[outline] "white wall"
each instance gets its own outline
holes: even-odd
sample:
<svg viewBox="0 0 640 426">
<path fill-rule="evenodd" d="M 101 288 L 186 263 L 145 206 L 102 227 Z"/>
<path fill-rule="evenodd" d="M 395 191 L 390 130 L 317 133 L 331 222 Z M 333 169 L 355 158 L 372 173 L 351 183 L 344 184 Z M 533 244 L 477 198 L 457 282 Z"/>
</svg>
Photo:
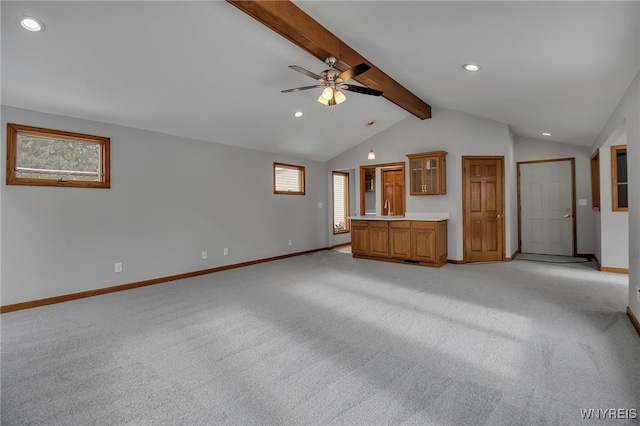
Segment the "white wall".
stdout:
<svg viewBox="0 0 640 426">
<path fill-rule="evenodd" d="M 592 147 L 592 152 L 606 144 L 621 126 L 623 126 L 627 136 L 627 160 L 629 165 L 628 174 L 629 207 L 628 212 L 629 234 L 629 306 L 636 317 L 640 319 L 640 166 L 640 116 L 640 71 L 634 79 L 609 119 Z M 602 234 L 606 234 L 607 230 L 602 226 Z M 601 200 L 601 205 L 607 201 Z"/>
<path fill-rule="evenodd" d="M 461 112 L 434 108 L 431 119 L 420 120 L 412 116 L 398 123 L 329 161 L 328 168 L 334 170 L 353 168 L 357 170 L 363 165 L 407 161 L 406 154 L 440 150 L 447 150 L 447 194 L 440 196 L 409 196 L 409 184 L 405 185 L 406 193 L 406 209 L 407 213 L 426 212 L 448 212 L 450 216 L 448 227 L 448 258 L 454 260 L 463 260 L 462 207 L 462 156 L 505 156 L 505 217 L 506 253 L 509 257 L 518 247 L 514 243 L 513 233 L 516 209 L 513 193 L 515 189 L 515 172 L 510 166 L 513 162 L 512 135 L 507 125 Z M 376 161 L 367 161 L 367 155 L 372 145 L 376 155 Z M 361 214 L 358 203 L 353 210 L 354 214 Z M 406 173 L 405 180 L 409 182 L 409 167 L 405 167 Z M 359 175 L 356 190 L 359 195 Z"/>
<path fill-rule="evenodd" d="M 100 288 L 324 247 L 328 245 L 326 164 L 101 123 L 46 114 L 2 106 L 2 138 L 4 142 L 7 122 L 111 137 L 111 189 L 99 189 L 14 186 L 6 186 L 6 144 L 2 142 L 2 212 L 1 304 L 5 305 Z M 273 195 L 272 166 L 274 161 L 306 166 L 306 196 Z M 114 273 L 114 262 L 123 262 L 123 273 Z M 208 260 L 201 260 L 202 250 L 208 250 Z M 224 246 L 229 248 L 229 256 L 222 256 Z M 317 202 L 323 202 L 323 209 L 318 209 Z"/>
<path fill-rule="evenodd" d="M 590 152 L 588 147 L 574 145 L 527 138 L 516 138 L 515 145 L 515 154 L 516 162 L 544 160 L 566 158 L 575 158 L 576 190 L 576 225 L 577 253 L 584 254 L 594 254 L 595 249 L 594 218 L 591 201 Z M 577 204 L 579 199 L 587 199 L 587 205 L 581 206 Z"/>
</svg>

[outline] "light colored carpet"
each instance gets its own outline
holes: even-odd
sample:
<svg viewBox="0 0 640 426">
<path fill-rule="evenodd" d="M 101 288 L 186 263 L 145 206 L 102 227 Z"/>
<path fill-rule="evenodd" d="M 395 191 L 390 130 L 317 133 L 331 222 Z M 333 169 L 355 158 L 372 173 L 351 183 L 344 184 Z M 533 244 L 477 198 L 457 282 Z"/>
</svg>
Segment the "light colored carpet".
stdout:
<svg viewBox="0 0 640 426">
<path fill-rule="evenodd" d="M 542 254 L 528 253 L 518 253 L 514 259 L 517 260 L 523 260 L 543 262 L 552 263 L 585 263 L 592 262 L 592 260 L 586 258 L 580 257 L 567 256 L 553 255 Z"/>
<path fill-rule="evenodd" d="M 582 264 L 555 265 L 532 262 L 446 266 L 438 269 L 354 259 L 342 253 L 327 251 L 169 283 L 1 315 L 2 425 L 196 425 L 219 424 L 256 425 L 356 424 L 471 425 L 582 425 L 580 409 L 603 408 L 640 409 L 640 338 L 625 315 L 628 276 L 600 273 Z"/>
</svg>

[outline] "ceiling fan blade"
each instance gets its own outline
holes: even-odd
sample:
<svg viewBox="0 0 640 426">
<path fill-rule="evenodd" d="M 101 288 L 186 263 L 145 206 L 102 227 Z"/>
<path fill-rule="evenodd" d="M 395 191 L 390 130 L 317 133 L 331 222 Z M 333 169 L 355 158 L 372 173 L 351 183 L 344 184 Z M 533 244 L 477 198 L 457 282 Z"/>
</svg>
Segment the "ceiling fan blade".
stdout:
<svg viewBox="0 0 640 426">
<path fill-rule="evenodd" d="M 365 63 L 360 64 L 355 66 L 345 71 L 338 75 L 337 79 L 341 79 L 343 81 L 348 81 L 369 70 L 370 66 Z"/>
<path fill-rule="evenodd" d="M 347 91 L 364 94 L 376 96 L 381 96 L 383 92 L 375 89 L 373 89 L 366 87 L 354 85 L 350 85 L 342 84 L 344 85 L 340 85 L 340 88 Z"/>
<path fill-rule="evenodd" d="M 312 72 L 300 67 L 296 65 L 291 65 L 288 67 L 310 77 L 316 80 L 320 81 L 324 81 L 322 77 Z"/>
<path fill-rule="evenodd" d="M 324 87 L 324 85 L 314 85 L 313 86 L 309 86 L 294 88 L 280 91 L 282 92 L 280 93 L 287 93 L 294 92 L 311 89 Z"/>
</svg>

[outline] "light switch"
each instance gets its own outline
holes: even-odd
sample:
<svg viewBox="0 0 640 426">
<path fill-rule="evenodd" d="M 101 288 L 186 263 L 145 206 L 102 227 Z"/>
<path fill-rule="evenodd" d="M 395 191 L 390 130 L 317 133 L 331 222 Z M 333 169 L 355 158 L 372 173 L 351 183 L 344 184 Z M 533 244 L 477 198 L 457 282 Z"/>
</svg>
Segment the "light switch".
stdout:
<svg viewBox="0 0 640 426">
<path fill-rule="evenodd" d="M 585 199 L 579 199 L 578 202 L 579 205 L 582 206 L 586 206 L 587 204 L 587 200 Z"/>
</svg>

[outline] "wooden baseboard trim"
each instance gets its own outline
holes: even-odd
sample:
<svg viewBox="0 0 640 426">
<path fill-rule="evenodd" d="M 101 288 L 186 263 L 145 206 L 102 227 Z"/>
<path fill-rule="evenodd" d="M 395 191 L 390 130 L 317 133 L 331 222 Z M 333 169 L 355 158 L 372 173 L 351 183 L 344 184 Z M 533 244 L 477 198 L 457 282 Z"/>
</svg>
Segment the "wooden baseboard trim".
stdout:
<svg viewBox="0 0 640 426">
<path fill-rule="evenodd" d="M 448 259 L 447 262 L 451 264 L 464 264 L 467 263 L 463 260 L 458 260 Z"/>
<path fill-rule="evenodd" d="M 53 297 L 8 305 L 0 306 L 0 314 L 43 306 L 116 292 L 173 281 L 238 268 L 293 257 L 317 252 L 330 249 L 327 247 L 293 253 L 250 261 L 190 272 L 152 279 L 114 286 Z"/>
<path fill-rule="evenodd" d="M 600 266 L 599 269 L 604 272 L 609 272 L 623 274 L 628 274 L 629 272 L 628 268 L 620 268 L 614 267 Z"/>
<path fill-rule="evenodd" d="M 351 242 L 347 242 L 345 243 L 337 244 L 330 247 L 331 250 L 351 245 Z"/>
<path fill-rule="evenodd" d="M 640 323 L 631 310 L 630 307 L 627 307 L 627 314 L 631 322 L 638 333 L 640 336 Z"/>
</svg>

